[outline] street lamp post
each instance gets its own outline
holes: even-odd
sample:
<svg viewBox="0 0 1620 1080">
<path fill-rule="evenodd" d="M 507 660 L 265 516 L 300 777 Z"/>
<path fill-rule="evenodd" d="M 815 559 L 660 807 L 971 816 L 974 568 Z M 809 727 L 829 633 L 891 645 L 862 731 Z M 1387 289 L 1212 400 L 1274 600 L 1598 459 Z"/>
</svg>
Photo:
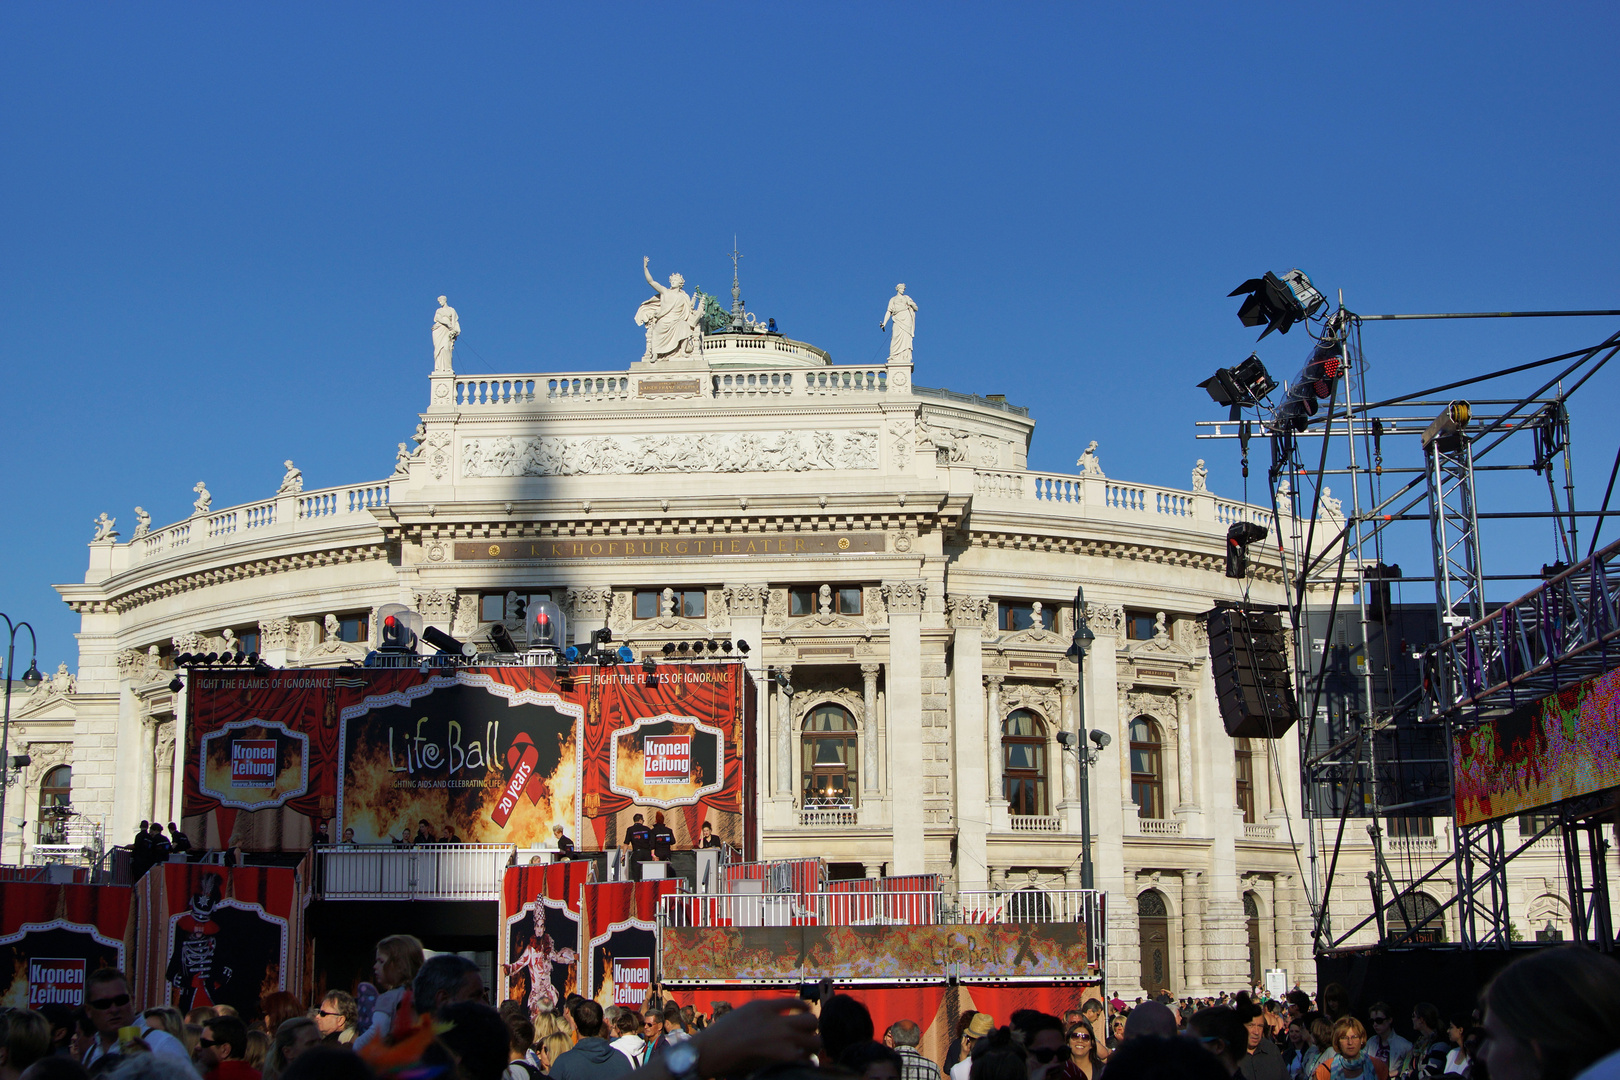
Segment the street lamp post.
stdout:
<svg viewBox="0 0 1620 1080">
<path fill-rule="evenodd" d="M 1078 732 L 1059 731 L 1056 738 L 1062 748 L 1075 754 L 1078 761 L 1082 832 L 1081 885 L 1083 890 L 1095 889 L 1092 858 L 1089 787 L 1089 768 L 1098 759 L 1101 750 L 1111 742 L 1111 737 L 1100 729 L 1089 732 L 1090 746 L 1086 741 L 1085 661 L 1087 648 L 1096 636 L 1089 628 L 1082 587 L 1078 587 L 1075 601 L 1075 631 L 1067 655 L 1077 663 L 1077 710 Z"/>
<path fill-rule="evenodd" d="M 6 823 L 6 801 L 11 763 L 9 752 L 9 727 L 11 707 L 12 674 L 17 631 L 24 628 L 28 630 L 33 648 L 33 654 L 28 671 L 23 675 L 23 682 L 31 689 L 38 686 L 43 678 L 37 667 L 37 639 L 30 624 L 25 621 L 14 624 L 8 614 L 0 613 L 7 626 L 9 637 L 7 657 L 4 671 L 5 683 L 4 717 L 0 724 L 0 782 L 0 861 L 3 861 Z"/>
</svg>

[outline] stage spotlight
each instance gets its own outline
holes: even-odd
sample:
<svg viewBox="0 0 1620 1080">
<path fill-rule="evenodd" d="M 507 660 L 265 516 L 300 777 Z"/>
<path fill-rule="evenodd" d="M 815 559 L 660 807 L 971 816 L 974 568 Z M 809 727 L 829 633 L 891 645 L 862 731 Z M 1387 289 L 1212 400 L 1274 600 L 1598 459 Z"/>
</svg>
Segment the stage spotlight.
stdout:
<svg viewBox="0 0 1620 1080">
<path fill-rule="evenodd" d="M 558 605 L 549 600 L 538 600 L 526 608 L 525 625 L 528 647 L 532 649 L 541 648 L 562 649 L 567 641 L 565 616 Z"/>
<path fill-rule="evenodd" d="M 620 662 L 625 663 L 633 663 L 635 658 L 633 650 L 627 645 L 621 645 L 617 651 L 617 655 Z"/>
<path fill-rule="evenodd" d="M 677 645 L 677 651 L 684 659 L 690 651 L 691 647 L 688 642 L 682 641 Z"/>
<path fill-rule="evenodd" d="M 567 664 L 571 664 L 577 661 L 580 656 L 580 651 L 577 646 L 569 645 L 563 650 L 563 657 Z"/>
<path fill-rule="evenodd" d="M 463 643 L 444 631 L 432 626 L 427 626 L 422 632 L 422 639 L 432 645 L 441 653 L 462 654 L 464 647 Z"/>
<path fill-rule="evenodd" d="M 1267 531 L 1266 527 L 1250 522 L 1238 522 L 1229 527 L 1227 538 L 1225 576 L 1241 580 L 1247 576 L 1247 551 L 1249 544 L 1265 539 Z"/>
<path fill-rule="evenodd" d="M 1460 434 L 1467 426 L 1471 418 L 1471 405 L 1465 401 L 1456 401 L 1449 404 L 1442 412 L 1425 430 L 1422 437 L 1422 445 L 1426 449 L 1439 439 L 1443 450 L 1453 451 L 1458 448 Z"/>
<path fill-rule="evenodd" d="M 721 641 L 721 647 L 724 652 L 728 654 L 732 652 L 734 647 L 732 641 L 728 639 Z"/>
<path fill-rule="evenodd" d="M 1257 354 L 1251 354 L 1248 358 L 1232 368 L 1219 368 L 1211 378 L 1197 384 L 1207 391 L 1216 403 L 1236 409 L 1256 405 L 1276 388 L 1277 384 L 1270 376 Z"/>
<path fill-rule="evenodd" d="M 707 642 L 707 649 L 712 653 L 716 653 L 720 651 L 720 644 L 718 640 L 712 639 Z"/>
<path fill-rule="evenodd" d="M 1239 317 L 1243 325 L 1252 327 L 1265 324 L 1268 328 L 1259 335 L 1262 339 L 1274 329 L 1286 334 L 1293 324 L 1307 319 L 1326 303 L 1325 297 L 1316 290 L 1305 273 L 1295 267 L 1280 277 L 1268 271 L 1263 277 L 1246 281 L 1231 292 L 1229 296 L 1249 294 L 1240 306 Z"/>
<path fill-rule="evenodd" d="M 188 667 L 193 665 L 195 659 L 194 654 L 188 652 L 179 654 L 176 658 L 177 667 Z"/>
<path fill-rule="evenodd" d="M 180 692 L 183 688 L 183 681 L 178 674 L 167 684 L 170 691 L 176 693 Z"/>
<path fill-rule="evenodd" d="M 218 662 L 222 665 L 228 665 L 236 662 L 236 654 L 229 652 L 225 652 L 220 654 Z"/>
<path fill-rule="evenodd" d="M 244 655 L 243 662 L 245 666 L 257 668 L 259 660 L 259 654 L 255 652 L 250 652 Z"/>
<path fill-rule="evenodd" d="M 646 674 L 653 674 L 656 670 L 656 662 L 652 656 L 648 656 L 643 658 L 641 667 Z"/>
<path fill-rule="evenodd" d="M 1319 408 L 1318 401 L 1326 401 L 1333 396 L 1335 385 L 1344 372 L 1344 340 L 1332 332 L 1334 325 L 1330 320 L 1329 331 L 1315 345 L 1309 358 L 1289 385 L 1284 401 L 1277 409 L 1272 425 L 1276 430 L 1303 431 Z"/>
<path fill-rule="evenodd" d="M 676 645 L 672 642 L 668 642 L 663 645 L 662 650 L 663 654 L 667 657 L 672 657 L 676 650 Z"/>
<path fill-rule="evenodd" d="M 750 652 L 750 647 L 746 641 L 742 640 L 739 640 L 735 643 L 739 653 L 746 654 Z"/>
<path fill-rule="evenodd" d="M 496 653 L 517 653 L 516 645 L 506 627 L 500 623 L 494 623 L 490 631 L 490 638 Z"/>
<path fill-rule="evenodd" d="M 211 652 L 202 658 L 202 662 L 209 665 L 212 665 L 216 663 L 218 659 L 218 654 Z"/>
</svg>

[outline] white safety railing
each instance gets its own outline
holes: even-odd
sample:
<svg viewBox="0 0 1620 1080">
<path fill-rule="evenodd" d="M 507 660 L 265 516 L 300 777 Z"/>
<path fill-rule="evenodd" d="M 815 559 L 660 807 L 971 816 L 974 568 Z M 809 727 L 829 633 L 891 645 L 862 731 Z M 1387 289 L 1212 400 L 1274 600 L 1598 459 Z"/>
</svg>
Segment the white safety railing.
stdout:
<svg viewBox="0 0 1620 1080">
<path fill-rule="evenodd" d="M 843 807 L 807 807 L 800 810 L 798 816 L 800 825 L 812 827 L 845 826 L 858 826 L 858 812 L 854 807 L 845 806 Z"/>
<path fill-rule="evenodd" d="M 411 847 L 339 845 L 316 847 L 317 895 L 329 900 L 396 899 L 443 900 L 498 900 L 504 871 L 517 849 L 511 845 L 462 844 L 458 845 L 419 845 Z"/>
<path fill-rule="evenodd" d="M 1254 841 L 1271 841 L 1276 838 L 1277 826 L 1272 824 L 1244 822 L 1244 839 Z"/>
</svg>

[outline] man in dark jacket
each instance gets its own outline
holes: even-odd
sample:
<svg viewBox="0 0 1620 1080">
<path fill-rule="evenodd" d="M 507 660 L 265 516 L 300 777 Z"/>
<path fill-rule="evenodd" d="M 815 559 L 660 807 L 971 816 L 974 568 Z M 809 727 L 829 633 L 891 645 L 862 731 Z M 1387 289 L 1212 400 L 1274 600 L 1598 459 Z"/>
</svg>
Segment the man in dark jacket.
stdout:
<svg viewBox="0 0 1620 1080">
<path fill-rule="evenodd" d="M 1256 1004 L 1244 997 L 1236 1007 L 1237 1016 L 1247 1031 L 1247 1055 L 1239 1062 L 1238 1073 L 1246 1080 L 1287 1080 L 1287 1067 L 1277 1046 L 1266 1034 L 1263 1010 Z"/>
<path fill-rule="evenodd" d="M 630 1073 L 635 1069 L 626 1055 L 613 1047 L 602 1035 L 603 1017 L 601 1006 L 592 1000 L 584 999 L 573 1004 L 569 1010 L 580 1038 L 573 1048 L 558 1056 L 551 1066 L 549 1075 L 554 1080 L 610 1080 Z"/>
</svg>

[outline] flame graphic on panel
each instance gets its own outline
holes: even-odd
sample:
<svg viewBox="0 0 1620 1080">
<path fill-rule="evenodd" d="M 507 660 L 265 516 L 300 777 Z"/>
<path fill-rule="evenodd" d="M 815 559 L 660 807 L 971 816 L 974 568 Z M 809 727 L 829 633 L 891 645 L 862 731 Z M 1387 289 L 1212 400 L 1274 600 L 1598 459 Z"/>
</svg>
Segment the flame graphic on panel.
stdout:
<svg viewBox="0 0 1620 1080">
<path fill-rule="evenodd" d="M 576 822 L 577 784 L 576 746 L 571 733 L 539 736 L 557 761 L 541 775 L 533 763 L 534 743 L 521 731 L 504 747 L 499 746 L 494 723 L 484 731 L 467 735 L 452 721 L 448 741 L 430 749 L 426 768 L 413 770 L 404 765 L 413 758 L 374 733 L 356 742 L 346 756 L 343 828 L 354 830 L 357 843 L 374 843 L 413 837 L 424 818 L 441 839 L 452 825 L 459 840 L 470 843 L 495 842 L 532 846 L 551 841 L 551 825 L 560 824 L 572 833 Z M 516 803 L 504 814 L 498 811 L 526 744 L 530 749 L 530 775 L 522 785 Z"/>
<path fill-rule="evenodd" d="M 27 957 L 20 957 L 14 963 L 13 977 L 6 993 L 0 997 L 0 1007 L 23 1009 L 29 1008 L 29 974 Z"/>
</svg>

